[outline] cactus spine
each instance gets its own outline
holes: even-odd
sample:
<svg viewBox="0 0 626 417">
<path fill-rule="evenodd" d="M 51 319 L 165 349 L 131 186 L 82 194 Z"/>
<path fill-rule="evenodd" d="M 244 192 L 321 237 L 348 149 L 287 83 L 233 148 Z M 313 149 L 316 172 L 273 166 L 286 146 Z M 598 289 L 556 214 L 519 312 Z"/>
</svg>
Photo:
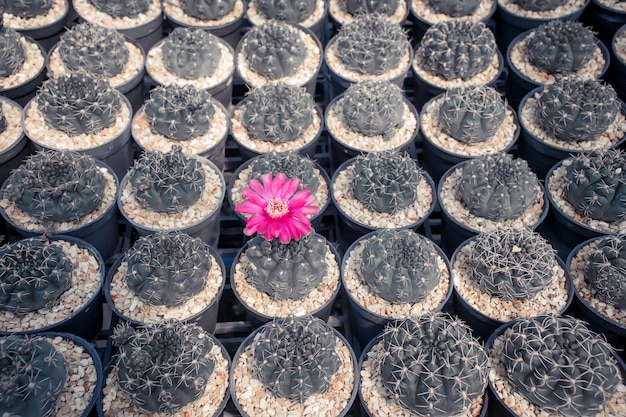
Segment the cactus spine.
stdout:
<svg viewBox="0 0 626 417">
<path fill-rule="evenodd" d="M 316 0 L 257 0 L 257 3 L 262 15 L 267 19 L 272 19 L 294 23 L 301 23 L 314 13 L 316 6 Z"/>
<path fill-rule="evenodd" d="M 295 151 L 278 152 L 272 151 L 257 157 L 251 165 L 249 180 L 256 179 L 260 182 L 262 175 L 269 173 L 275 174 L 282 173 L 289 179 L 295 178 L 301 181 L 298 189 L 307 189 L 314 195 L 320 186 L 319 179 L 315 172 L 315 167 L 314 162 L 310 158 Z"/>
<path fill-rule="evenodd" d="M 5 27 L 3 22 L 2 15 L 5 7 L 0 7 L 0 79 L 17 73 L 22 67 L 26 57 L 26 53 L 21 41 L 22 37 L 18 32 L 13 29 Z"/>
<path fill-rule="evenodd" d="M 398 7 L 398 0 L 340 0 L 340 7 L 353 16 L 364 14 L 370 14 L 377 13 L 386 16 L 390 16 L 394 14 Z"/>
<path fill-rule="evenodd" d="M 149 9 L 152 0 L 90 0 L 88 1 L 100 11 L 113 17 L 124 18 L 122 17 L 135 18 L 141 14 L 146 13 Z"/>
<path fill-rule="evenodd" d="M 219 39 L 214 35 L 204 30 L 178 27 L 173 30 L 165 40 L 162 46 L 162 56 L 167 70 L 185 79 L 192 80 L 212 76 L 220 63 L 221 55 L 221 51 L 219 47 Z"/>
<path fill-rule="evenodd" d="M 180 0 L 181 7 L 185 14 L 203 20 L 217 20 L 225 16 L 231 12 L 235 6 L 236 0 Z"/>
<path fill-rule="evenodd" d="M 585 280 L 588 282 L 596 297 L 606 303 L 607 305 L 614 306 L 623 311 L 626 311 L 626 235 L 613 236 L 609 235 L 601 238 L 596 246 L 591 249 L 585 266 Z"/>
</svg>

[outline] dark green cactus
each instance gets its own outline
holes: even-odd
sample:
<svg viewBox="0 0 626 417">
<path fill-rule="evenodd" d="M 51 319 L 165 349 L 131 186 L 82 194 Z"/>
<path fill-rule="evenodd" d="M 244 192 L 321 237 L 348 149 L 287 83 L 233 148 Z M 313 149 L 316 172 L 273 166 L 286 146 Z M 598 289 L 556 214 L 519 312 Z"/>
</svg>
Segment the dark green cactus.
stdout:
<svg viewBox="0 0 626 417">
<path fill-rule="evenodd" d="M 404 408 L 421 416 L 442 417 L 461 415 L 475 399 L 483 395 L 487 384 L 487 355 L 483 347 L 472 335 L 471 329 L 459 319 L 444 313 L 428 313 L 422 316 L 405 318 L 392 323 L 385 328 L 380 342 L 385 353 L 380 364 L 380 374 L 389 396 Z"/>
<path fill-rule="evenodd" d="M 279 82 L 264 85 L 252 90 L 245 98 L 240 119 L 250 137 L 257 140 L 278 144 L 294 141 L 302 136 L 312 125 L 316 111 L 314 99 L 304 88 Z"/>
<path fill-rule="evenodd" d="M 142 206 L 153 211 L 172 213 L 179 212 L 195 204 L 201 197 L 206 179 L 202 164 L 198 159 L 186 156 L 179 145 L 173 145 L 170 152 L 152 151 L 146 151 L 135 162 L 128 175 L 135 197 Z"/>
<path fill-rule="evenodd" d="M 614 306 L 623 311 L 626 311 L 626 235 L 622 235 L 616 236 L 610 235 L 601 238 L 596 246 L 589 251 L 585 266 L 585 280 L 588 282 L 596 297 L 606 303 L 607 305 Z"/>
<path fill-rule="evenodd" d="M 400 25 L 392 22 L 386 17 L 377 13 L 358 15 L 351 23 L 342 26 L 335 38 L 336 50 L 335 54 L 347 68 L 360 74 L 373 75 L 383 74 L 398 67 L 405 56 L 410 45 L 407 35 Z"/>
<path fill-rule="evenodd" d="M 97 76 L 112 77 L 121 73 L 128 60 L 129 52 L 124 36 L 116 30 L 84 22 L 76 25 L 62 34 L 57 47 L 59 56 L 65 67 L 70 73 L 83 70 L 90 74 Z"/>
<path fill-rule="evenodd" d="M 470 160 L 463 165 L 458 193 L 464 205 L 473 215 L 495 221 L 500 221 L 519 218 L 537 199 L 539 184 L 538 178 L 529 167 L 527 162 L 520 158 L 514 158 L 508 154 L 503 152 L 479 157 Z"/>
<path fill-rule="evenodd" d="M 609 148 L 604 150 L 590 152 L 589 154 L 580 153 L 573 157 L 572 163 L 568 166 L 564 177 L 565 181 L 563 196 L 574 208 L 576 212 L 585 218 L 599 220 L 611 223 L 626 221 L 626 156 L 622 150 Z"/>
<path fill-rule="evenodd" d="M 180 5 L 184 13 L 195 18 L 203 20 L 217 20 L 229 14 L 233 9 L 237 0 L 180 0 Z"/>
<path fill-rule="evenodd" d="M 395 213 L 413 204 L 417 198 L 417 187 L 421 179 L 420 170 L 416 162 L 408 154 L 393 150 L 373 152 L 358 156 L 354 163 L 354 174 L 350 185 L 353 196 L 365 206 L 368 210 L 383 213 Z"/>
<path fill-rule="evenodd" d="M 374 294 L 392 303 L 418 303 L 424 301 L 431 292 L 438 284 L 440 280 L 438 264 L 438 253 L 433 243 L 424 237 L 409 229 L 383 229 L 365 241 L 359 267 L 360 275 Z"/>
<path fill-rule="evenodd" d="M 506 300 L 520 300 L 531 299 L 548 286 L 554 278 L 554 269 L 558 266 L 555 251 L 546 239 L 529 229 L 502 228 L 493 231 L 480 233 L 475 239 L 469 260 L 472 280 L 481 288 L 492 296 L 499 297 Z"/>
<path fill-rule="evenodd" d="M 90 156 L 71 151 L 64 151 L 42 150 L 31 156 L 14 171 L 8 180 L 3 196 L 15 204 L 19 209 L 31 216 L 45 222 L 68 222 L 77 221 L 96 210 L 101 205 L 106 183 L 106 178 L 99 168 L 95 159 Z"/>
<path fill-rule="evenodd" d="M 167 36 L 162 45 L 162 56 L 167 70 L 185 79 L 194 80 L 203 77 L 207 77 L 213 75 L 220 62 L 221 56 L 221 51 L 218 45 L 220 41 L 216 36 L 204 30 L 200 29 L 177 27 Z"/>
<path fill-rule="evenodd" d="M 212 264 L 208 247 L 200 238 L 195 238 L 181 232 L 157 232 L 151 235 L 139 238 L 125 254 L 124 260 L 127 264 L 127 269 L 125 277 L 127 286 L 138 296 L 151 305 L 162 305 L 168 307 L 173 307 L 182 305 L 205 288 L 208 274 Z"/>
<path fill-rule="evenodd" d="M 216 112 L 211 94 L 206 90 L 196 90 L 192 85 L 180 86 L 173 84 L 168 86 L 158 86 L 151 91 L 149 98 L 145 103 L 144 114 L 153 131 L 175 141 L 183 141 L 195 138 L 206 134 L 211 126 L 211 120 Z"/>
<path fill-rule="evenodd" d="M 438 128 L 443 132 L 462 143 L 469 144 L 488 141 L 494 137 L 506 117 L 506 102 L 497 90 L 489 86 L 469 85 L 471 86 L 453 87 L 445 92 L 439 109 Z"/>
<path fill-rule="evenodd" d="M 297 300 L 305 298 L 324 278 L 327 272 L 327 265 L 325 259 L 327 251 L 327 241 L 320 235 L 312 233 L 298 240 L 292 240 L 286 244 L 281 243 L 279 239 L 267 240 L 260 236 L 255 236 L 249 241 L 245 254 L 250 264 L 249 277 L 251 283 L 257 290 L 266 293 L 274 300 L 292 299 Z"/>
<path fill-rule="evenodd" d="M 482 0 L 427 0 L 427 3 L 438 13 L 447 15 L 451 17 L 457 17 L 468 16 L 474 13 L 480 4 Z"/>
<path fill-rule="evenodd" d="M 275 397 L 284 398 L 301 403 L 305 402 L 311 395 L 326 392 L 330 387 L 330 380 L 340 367 L 341 359 L 335 350 L 336 338 L 333 329 L 320 319 L 310 316 L 295 317 L 291 316 L 283 319 L 275 319 L 264 326 L 253 343 L 253 365 L 256 376 Z"/>
<path fill-rule="evenodd" d="M 252 70 L 271 80 L 287 77 L 295 73 L 304 61 L 307 54 L 307 49 L 299 34 L 299 29 L 291 24 L 280 21 L 271 20 L 254 27 L 246 34 L 243 50 L 248 64 Z"/>
<path fill-rule="evenodd" d="M 553 10 L 567 3 L 567 0 L 513 0 L 514 3 L 518 5 L 522 9 L 530 11 L 539 12 Z"/>
<path fill-rule="evenodd" d="M 119 380 L 118 385 L 130 398 L 135 408 L 148 413 L 161 412 L 171 416 L 189 403 L 195 401 L 203 395 L 215 367 L 215 361 L 211 351 L 214 345 L 211 336 L 196 324 L 170 321 L 169 322 L 149 325 L 134 329 L 128 324 L 117 325 L 113 337 L 114 345 L 119 348 L 115 370 Z"/>
<path fill-rule="evenodd" d="M 22 67 L 26 57 L 26 53 L 23 45 L 21 41 L 22 37 L 16 30 L 10 28 L 6 28 L 3 23 L 2 16 L 2 8 L 0 8 L 0 79 L 17 73 Z"/>
<path fill-rule="evenodd" d="M 497 49 L 495 38 L 490 29 L 483 22 L 474 22 L 465 20 L 453 19 L 434 24 L 426 32 L 421 41 L 422 66 L 429 72 L 446 80 L 459 79 L 466 80 L 486 70 L 490 65 Z"/>
<path fill-rule="evenodd" d="M 257 0 L 258 7 L 262 15 L 267 19 L 272 19 L 294 23 L 299 23 L 305 20 L 314 13 L 316 6 L 316 0 Z"/>
<path fill-rule="evenodd" d="M 62 294 L 71 286 L 72 261 L 64 254 L 61 246 L 44 238 L 30 238 L 0 246 L 0 308 L 21 315 L 54 305 Z"/>
<path fill-rule="evenodd" d="M 544 86 L 538 95 L 535 113 L 536 122 L 545 132 L 562 141 L 570 142 L 589 141 L 603 134 L 613 122 L 620 110 L 620 104 L 617 94 L 612 86 L 599 80 L 586 80 L 578 78 L 564 77 L 557 77 L 554 83 Z"/>
<path fill-rule="evenodd" d="M 94 77 L 83 72 L 79 72 L 48 79 L 41 86 L 35 99 L 39 110 L 43 115 L 47 125 L 63 132 L 70 136 L 74 136 L 82 134 L 95 134 L 114 124 L 122 104 L 122 99 L 120 93 L 109 85 L 107 79 Z"/>
<path fill-rule="evenodd" d="M 57 406 L 63 390 L 68 383 L 67 365 L 63 355 L 56 350 L 54 346 L 42 337 L 25 337 L 16 335 L 0 336 L 0 409 L 4 415 L 14 417 L 53 417 L 57 415 Z"/>
<path fill-rule="evenodd" d="M 621 383 L 620 369 L 611 347 L 602 336 L 588 329 L 586 322 L 572 317 L 559 317 L 554 315 L 519 319 L 506 331 L 501 358 L 506 368 L 508 379 L 518 390 L 520 394 L 544 412 L 553 415 L 578 417 L 596 415 L 608 402 Z"/>
<path fill-rule="evenodd" d="M 310 158 L 295 151 L 277 152 L 273 151 L 261 155 L 252 162 L 249 180 L 256 179 L 261 181 L 261 176 L 268 173 L 276 174 L 283 173 L 288 178 L 295 178 L 301 181 L 298 189 L 307 189 L 314 195 L 320 186 L 320 181 L 315 172 L 315 164 Z"/>
<path fill-rule="evenodd" d="M 148 11 L 152 0 L 88 0 L 92 5 L 100 11 L 109 15 L 109 16 L 121 18 L 121 17 L 134 18 Z"/>
<path fill-rule="evenodd" d="M 387 81 L 379 81 L 368 80 L 353 84 L 344 92 L 340 116 L 346 128 L 369 137 L 381 135 L 385 141 L 391 139 L 395 136 L 396 130 L 404 125 L 404 114 L 405 100 L 402 90 L 397 85 Z"/>
<path fill-rule="evenodd" d="M 8 0 L 4 2 L 5 6 L 5 12 L 18 17 L 26 19 L 30 19 L 47 14 L 53 5 L 53 0 Z"/>
<path fill-rule="evenodd" d="M 396 12 L 399 3 L 398 0 L 340 0 L 340 7 L 348 13 L 353 16 L 376 13 L 387 16 L 391 16 Z"/>
</svg>

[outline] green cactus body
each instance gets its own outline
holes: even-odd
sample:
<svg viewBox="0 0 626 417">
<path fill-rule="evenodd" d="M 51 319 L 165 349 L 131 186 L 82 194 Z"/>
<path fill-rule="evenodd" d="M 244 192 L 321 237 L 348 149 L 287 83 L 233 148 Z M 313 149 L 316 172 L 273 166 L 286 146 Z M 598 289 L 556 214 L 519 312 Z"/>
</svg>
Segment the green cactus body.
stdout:
<svg viewBox="0 0 626 417">
<path fill-rule="evenodd" d="M 106 178 L 99 168 L 95 159 L 89 156 L 70 151 L 40 151 L 30 157 L 14 171 L 7 181 L 7 185 L 4 191 L 4 197 L 15 204 L 19 209 L 31 216 L 45 222 L 67 222 L 76 221 L 91 213 L 100 206 L 106 185 Z"/>
<path fill-rule="evenodd" d="M 417 187 L 421 179 L 420 171 L 415 161 L 407 153 L 403 154 L 396 150 L 372 152 L 357 157 L 354 163 L 354 174 L 350 185 L 353 196 L 365 206 L 368 210 L 383 213 L 395 213 L 413 204 L 417 198 Z"/>
<path fill-rule="evenodd" d="M 135 18 L 141 14 L 146 13 L 149 9 L 152 0 L 88 0 L 92 5 L 100 11 L 109 15 L 109 16 L 122 18 L 124 17 L 131 18 Z"/>
<path fill-rule="evenodd" d="M 497 48 L 495 38 L 490 29 L 483 23 L 455 19 L 445 21 L 432 25 L 426 32 L 421 40 L 422 66 L 429 72 L 446 80 L 458 79 L 467 80 L 486 70 L 490 65 Z"/>
<path fill-rule="evenodd" d="M 293 75 L 303 63 L 307 54 L 307 48 L 303 43 L 296 27 L 286 22 L 271 20 L 263 24 L 252 28 L 248 33 L 243 44 L 244 54 L 251 69 L 269 79 L 275 80 Z"/>
<path fill-rule="evenodd" d="M 16 335 L 0 336 L 0 373 L 2 377 L 0 381 L 0 409 L 5 416 L 18 417 L 53 417 L 57 415 L 57 406 L 62 392 L 68 381 L 66 361 L 53 345 L 41 337 L 25 337 Z"/>
<path fill-rule="evenodd" d="M 472 336 L 471 329 L 459 319 L 443 313 L 429 313 L 419 317 L 411 317 L 397 321 L 387 326 L 383 332 L 380 342 L 385 353 L 380 364 L 380 374 L 390 397 L 395 399 L 401 406 L 420 416 L 441 417 L 461 415 L 475 399 L 483 395 L 487 382 L 487 355 L 482 345 Z"/>
<path fill-rule="evenodd" d="M 315 104 L 312 96 L 302 87 L 293 86 L 280 82 L 273 84 L 266 84 L 251 91 L 245 98 L 240 119 L 250 137 L 257 140 L 278 144 L 294 141 L 302 136 L 312 124 L 316 113 Z"/>
<path fill-rule="evenodd" d="M 21 35 L 16 31 L 12 29 L 4 27 L 2 24 L 1 14 L 0 16 L 0 79 L 17 73 L 22 67 L 26 57 L 26 53 L 23 45 L 21 41 Z"/>
<path fill-rule="evenodd" d="M 174 29 L 164 41 L 162 45 L 162 52 L 163 60 L 167 69 L 171 72 L 185 79 L 194 80 L 204 77 L 212 76 L 215 72 L 220 62 L 221 56 L 221 51 L 219 47 L 219 39 L 214 35 L 202 29 L 184 28 L 180 27 Z"/>
<path fill-rule="evenodd" d="M 494 137 L 506 117 L 506 102 L 494 87 L 486 86 L 471 85 L 462 87 L 454 87 L 445 92 L 439 111 L 438 121 L 438 128 L 445 133 L 461 143 L 470 144 L 488 141 Z"/>
<path fill-rule="evenodd" d="M 175 84 L 167 86 L 158 86 L 150 92 L 150 96 L 144 107 L 144 114 L 153 131 L 175 141 L 186 141 L 206 134 L 211 126 L 211 120 L 216 112 L 211 95 L 207 90 L 197 90 L 192 86 L 179 86 Z"/>
<path fill-rule="evenodd" d="M 383 229 L 365 241 L 361 257 L 360 270 L 360 275 L 374 294 L 393 303 L 418 303 L 424 301 L 431 292 L 438 284 L 440 280 L 438 264 L 438 254 L 433 243 L 409 229 Z"/>
<path fill-rule="evenodd" d="M 129 52 L 124 36 L 117 30 L 82 22 L 63 33 L 57 47 L 60 59 L 68 71 L 74 72 L 83 70 L 97 76 L 112 77 L 121 73 L 128 60 Z"/>
<path fill-rule="evenodd" d="M 213 343 L 209 334 L 195 324 L 171 321 L 164 323 L 148 325 L 135 330 L 127 324 L 117 326 L 113 337 L 114 345 L 119 348 L 115 370 L 117 374 L 119 387 L 129 396 L 135 408 L 148 413 L 161 412 L 171 416 L 189 403 L 195 401 L 203 395 L 215 367 L 215 363 L 212 353 Z"/>
<path fill-rule="evenodd" d="M 558 7 L 566 4 L 568 0 L 514 0 L 512 1 L 521 8 L 525 10 L 536 12 L 540 12 L 552 10 L 556 9 Z"/>
<path fill-rule="evenodd" d="M 115 124 L 117 115 L 122 105 L 121 95 L 103 78 L 96 78 L 83 72 L 67 75 L 60 75 L 55 78 L 48 79 L 40 88 L 35 99 L 39 110 L 43 115 L 47 125 L 63 132 L 70 136 L 74 136 L 82 134 L 96 134 L 106 128 Z"/>
<path fill-rule="evenodd" d="M 543 130 L 557 139 L 568 142 L 590 141 L 603 134 L 613 122 L 620 110 L 620 102 L 613 87 L 598 80 L 586 80 L 568 77 L 558 77 L 554 83 L 544 86 L 537 99 L 535 118 Z"/>
<path fill-rule="evenodd" d="M 28 238 L 0 247 L 0 308 L 21 315 L 54 305 L 59 298 L 71 286 L 71 272 L 73 268 L 71 260 L 64 254 L 61 246 L 41 238 Z"/>
<path fill-rule="evenodd" d="M 321 320 L 312 316 L 297 317 L 291 316 L 283 319 L 276 319 L 270 322 L 262 328 L 257 339 L 253 343 L 253 357 L 254 371 L 257 377 L 263 384 L 275 397 L 284 398 L 301 403 L 305 402 L 312 395 L 326 392 L 330 387 L 331 378 L 337 371 L 341 363 L 341 359 L 335 351 L 336 339 L 333 329 Z"/>
<path fill-rule="evenodd" d="M 520 394 L 543 411 L 552 415 L 578 417 L 596 415 L 610 399 L 621 382 L 620 370 L 611 347 L 602 336 L 588 329 L 584 322 L 573 317 L 542 316 L 538 317 L 521 319 L 513 323 L 506 333 L 501 356 L 510 382 L 518 389 Z"/>
<path fill-rule="evenodd" d="M 589 283 L 597 298 L 609 305 L 614 306 L 623 311 L 626 311 L 626 235 L 615 236 L 611 236 L 602 237 L 596 245 L 590 251 L 585 266 L 585 280 Z"/>
<path fill-rule="evenodd" d="M 471 159 L 462 166 L 462 174 L 459 184 L 458 193 L 465 207 L 474 215 L 491 220 L 500 221 L 519 218 L 537 199 L 537 191 L 539 184 L 537 177 L 529 167 L 527 162 L 519 157 L 515 159 L 507 153 L 499 153 Z"/>
<path fill-rule="evenodd" d="M 217 20 L 229 14 L 233 9 L 237 0 L 180 0 L 180 5 L 184 13 L 190 16 L 203 20 Z"/>
<path fill-rule="evenodd" d="M 585 218 L 604 221 L 610 223 L 626 221 L 626 156 L 622 150 L 609 148 L 601 151 L 594 151 L 588 154 L 579 154 L 573 157 L 572 163 L 568 166 L 564 176 L 566 184 L 562 195 L 574 208 L 576 212 Z"/>
<path fill-rule="evenodd" d="M 492 296 L 499 297 L 506 300 L 520 300 L 531 299 L 548 286 L 554 278 L 554 269 L 558 266 L 554 250 L 545 238 L 529 229 L 520 229 L 504 228 L 489 232 L 482 232 L 475 239 L 473 249 L 469 260 L 471 275 L 477 285 Z"/>
<path fill-rule="evenodd" d="M 151 235 L 139 238 L 127 252 L 124 259 L 127 263 L 126 284 L 136 295 L 151 305 L 162 305 L 168 307 L 173 307 L 182 305 L 205 288 L 208 274 L 211 268 L 210 254 L 206 244 L 199 238 L 194 238 L 186 234 L 177 232 L 157 232 Z"/>
<path fill-rule="evenodd" d="M 24 19 L 30 19 L 47 14 L 53 5 L 53 0 L 8 0 L 4 2 L 5 6 L 5 12 Z"/>
<path fill-rule="evenodd" d="M 313 233 L 298 240 L 292 240 L 286 244 L 281 243 L 278 239 L 266 240 L 260 236 L 255 236 L 249 241 L 245 254 L 250 265 L 249 278 L 252 284 L 257 290 L 265 293 L 275 300 L 291 299 L 298 300 L 305 298 L 326 276 L 327 268 L 325 259 L 327 251 L 327 241 L 320 235 Z"/>
<path fill-rule="evenodd" d="M 438 13 L 444 14 L 453 17 L 457 17 L 468 16 L 472 14 L 476 11 L 482 0 L 427 0 L 427 3 Z"/>
<path fill-rule="evenodd" d="M 300 181 L 299 189 L 307 189 L 314 195 L 319 188 L 320 181 L 318 176 L 315 171 L 315 164 L 310 158 L 295 151 L 277 152 L 273 151 L 262 155 L 255 159 L 251 165 L 251 169 L 248 181 L 255 179 L 261 181 L 261 176 L 268 173 L 276 174 L 283 173 L 288 178 L 294 178 Z"/>
<path fill-rule="evenodd" d="M 406 56 L 410 45 L 406 34 L 400 25 L 389 21 L 387 17 L 376 13 L 357 16 L 351 23 L 342 26 L 335 38 L 336 46 L 336 55 L 347 68 L 360 74 L 373 75 L 380 75 L 398 67 L 401 63 L 402 58 Z"/>
<path fill-rule="evenodd" d="M 386 16 L 390 16 L 394 14 L 398 7 L 398 0 L 340 0 L 341 7 L 348 13 L 353 16 L 376 13 Z"/>
<path fill-rule="evenodd" d="M 281 21 L 285 21 L 293 23 L 298 23 L 302 22 L 312 15 L 316 8 L 316 0 L 257 0 L 257 3 L 262 15 L 267 19 L 275 19 Z"/>
<path fill-rule="evenodd" d="M 369 137 L 381 135 L 385 141 L 391 139 L 395 136 L 396 130 L 404 125 L 404 105 L 405 99 L 400 87 L 388 81 L 377 81 L 369 80 L 351 85 L 344 93 L 341 117 L 344 124 L 348 129 Z"/>
<path fill-rule="evenodd" d="M 180 146 L 174 145 L 170 152 L 150 151 L 144 152 L 140 158 L 136 160 L 129 174 L 129 180 L 137 200 L 144 207 L 154 211 L 172 213 L 179 212 L 195 204 L 201 197 L 206 179 L 202 164 L 199 160 L 193 157 L 187 157 Z"/>
</svg>

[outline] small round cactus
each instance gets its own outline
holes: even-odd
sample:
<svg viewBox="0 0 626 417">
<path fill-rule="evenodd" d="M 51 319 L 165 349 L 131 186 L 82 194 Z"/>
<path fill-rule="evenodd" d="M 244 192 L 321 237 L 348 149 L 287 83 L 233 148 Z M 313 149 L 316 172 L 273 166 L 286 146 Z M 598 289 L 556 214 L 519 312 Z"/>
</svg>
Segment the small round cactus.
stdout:
<svg viewBox="0 0 626 417">
<path fill-rule="evenodd" d="M 100 11 L 114 17 L 121 18 L 125 17 L 130 18 L 135 18 L 141 14 L 146 13 L 149 9 L 152 0 L 87 0 Z"/>
<path fill-rule="evenodd" d="M 35 18 L 38 16 L 46 15 L 52 7 L 53 3 L 53 0 L 8 0 L 4 2 L 5 6 L 5 12 L 12 15 L 25 19 L 30 19 Z"/>
<path fill-rule="evenodd" d="M 180 5 L 184 13 L 190 16 L 203 20 L 217 20 L 229 14 L 235 6 L 236 0 L 180 0 Z"/>
<path fill-rule="evenodd" d="M 380 373 L 389 397 L 393 398 L 404 408 L 420 416 L 443 417 L 460 415 L 467 410 L 473 401 L 483 395 L 487 384 L 487 355 L 482 345 L 472 336 L 471 329 L 459 319 L 444 313 L 429 313 L 422 316 L 405 318 L 392 323 L 385 328 L 380 341 L 384 355 L 380 364 Z"/>
<path fill-rule="evenodd" d="M 26 58 L 26 53 L 22 41 L 22 36 L 14 29 L 4 27 L 2 19 L 2 10 L 0 7 L 0 79 L 4 78 L 17 73 L 22 67 Z"/>
<path fill-rule="evenodd" d="M 340 7 L 348 13 L 353 16 L 364 14 L 370 14 L 377 13 L 381 15 L 390 16 L 394 14 L 398 7 L 398 0 L 340 0 Z"/>
<path fill-rule="evenodd" d="M 288 178 L 294 178 L 300 180 L 300 184 L 298 189 L 307 189 L 314 195 L 320 186 L 319 179 L 315 172 L 315 167 L 314 162 L 310 158 L 295 151 L 277 152 L 273 151 L 262 155 L 255 159 L 251 166 L 249 180 L 256 179 L 260 182 L 262 175 L 269 173 L 275 174 L 282 173 Z"/>
<path fill-rule="evenodd" d="M 562 5 L 566 4 L 567 0 L 513 0 L 513 3 L 517 4 L 521 8 L 525 10 L 536 12 L 541 12 L 546 11 L 553 10 Z"/>
<path fill-rule="evenodd" d="M 506 331 L 501 357 L 506 369 L 508 379 L 528 401 L 538 406 L 544 412 L 553 415 L 577 417 L 596 415 L 610 399 L 617 390 L 621 382 L 621 372 L 611 347 L 602 336 L 590 330 L 583 321 L 572 317 L 561 317 L 551 315 L 531 318 L 519 319 Z"/>
<path fill-rule="evenodd" d="M 321 320 L 312 316 L 306 316 L 298 317 L 290 316 L 283 319 L 275 319 L 264 326 L 253 343 L 253 362 L 255 375 L 274 396 L 302 403 L 306 401 L 312 395 L 326 392 L 330 387 L 331 378 L 337 371 L 341 363 L 341 359 L 335 350 L 336 338 L 333 329 Z"/>
<path fill-rule="evenodd" d="M 314 12 L 316 8 L 316 0 L 256 0 L 259 9 L 262 15 L 267 19 L 272 19 L 294 23 L 298 23 L 302 22 L 311 16 Z"/>
<path fill-rule="evenodd" d="M 152 305 L 162 305 L 168 307 L 174 307 L 182 305 L 205 288 L 208 274 L 211 268 L 210 254 L 207 245 L 199 238 L 195 238 L 181 232 L 157 232 L 151 235 L 139 238 L 127 252 L 124 257 L 127 267 L 125 278 L 127 286 L 141 299 Z"/>
<path fill-rule="evenodd" d="M 586 261 L 584 275 L 585 279 L 589 284 L 595 296 L 610 306 L 614 306 L 623 311 L 626 311 L 626 235 L 622 235 L 616 236 L 610 235 L 601 238 L 596 246 L 590 250 Z"/>
<path fill-rule="evenodd" d="M 218 45 L 220 40 L 214 35 L 204 30 L 200 29 L 177 27 L 167 36 L 162 45 L 162 51 L 163 61 L 167 70 L 185 79 L 194 80 L 204 77 L 212 76 L 215 72 L 220 62 L 221 55 L 221 51 Z"/>
<path fill-rule="evenodd" d="M 472 14 L 476 11 L 482 0 L 427 0 L 427 4 L 431 7 L 438 13 L 444 14 L 451 17 L 457 17 L 468 16 Z"/>
</svg>

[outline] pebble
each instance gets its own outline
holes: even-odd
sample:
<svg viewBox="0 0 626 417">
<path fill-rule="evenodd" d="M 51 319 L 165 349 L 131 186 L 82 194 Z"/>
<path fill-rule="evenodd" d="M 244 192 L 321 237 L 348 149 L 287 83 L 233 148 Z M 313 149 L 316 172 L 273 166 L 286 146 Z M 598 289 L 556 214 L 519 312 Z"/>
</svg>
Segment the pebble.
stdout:
<svg viewBox="0 0 626 417">
<path fill-rule="evenodd" d="M 61 20 L 68 12 L 67 2 L 64 0 L 52 0 L 51 7 L 46 14 L 30 18 L 24 18 L 10 14 L 5 12 L 2 17 L 4 26 L 9 28 L 18 29 L 36 29 L 51 25 Z"/>
<path fill-rule="evenodd" d="M 3 152 L 7 150 L 21 139 L 23 135 L 23 131 L 21 125 L 21 117 L 22 111 L 18 104 L 13 104 L 8 101 L 0 99 L 0 114 L 3 114 L 7 123 L 5 129 L 0 132 L 0 152 Z"/>
</svg>

